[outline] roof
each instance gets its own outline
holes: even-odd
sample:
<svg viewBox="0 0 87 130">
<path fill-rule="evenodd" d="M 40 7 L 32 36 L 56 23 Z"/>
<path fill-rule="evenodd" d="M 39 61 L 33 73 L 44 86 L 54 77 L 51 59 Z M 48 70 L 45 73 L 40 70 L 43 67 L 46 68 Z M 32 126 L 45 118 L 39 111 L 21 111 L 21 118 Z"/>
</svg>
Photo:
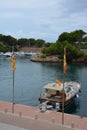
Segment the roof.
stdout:
<svg viewBox="0 0 87 130">
<path fill-rule="evenodd" d="M 52 84 L 48 84 L 43 87 L 46 89 L 48 89 L 61 91 L 63 88 L 63 84 L 60 85 L 56 83 L 50 83 Z"/>
<path fill-rule="evenodd" d="M 63 89 L 63 83 L 60 84 L 56 83 L 51 83 L 44 86 L 45 89 L 55 90 L 62 91 Z M 79 88 L 81 87 L 79 82 L 69 81 L 70 82 L 65 82 L 64 84 L 64 88 L 68 87 L 69 86 L 73 86 L 75 90 L 75 88 L 81 89 Z"/>
</svg>

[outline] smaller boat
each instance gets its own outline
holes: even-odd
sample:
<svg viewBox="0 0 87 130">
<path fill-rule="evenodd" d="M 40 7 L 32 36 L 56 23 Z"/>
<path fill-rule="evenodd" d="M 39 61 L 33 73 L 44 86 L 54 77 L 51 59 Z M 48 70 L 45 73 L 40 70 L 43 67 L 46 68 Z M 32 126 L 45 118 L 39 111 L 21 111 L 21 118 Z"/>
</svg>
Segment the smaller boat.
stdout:
<svg viewBox="0 0 87 130">
<path fill-rule="evenodd" d="M 48 101 L 47 104 L 48 105 L 52 105 L 54 109 L 55 107 L 56 109 L 57 102 L 58 104 L 58 109 L 59 107 L 61 112 L 63 104 L 64 106 L 64 110 L 68 108 L 73 102 L 76 96 L 77 97 L 79 96 L 77 95 L 79 92 L 81 88 L 81 86 L 80 82 L 74 81 L 70 81 L 62 83 L 60 80 L 57 80 L 56 83 L 51 83 L 44 86 L 45 92 L 41 94 L 39 100 L 42 105 L 44 101 L 45 102 Z M 63 91 L 64 88 L 64 93 Z M 64 100 L 64 105 L 63 103 Z"/>
<path fill-rule="evenodd" d="M 4 52 L 4 57 L 8 58 L 12 56 L 12 52 L 6 52 L 5 54 Z"/>
<path fill-rule="evenodd" d="M 17 52 L 15 53 L 16 57 L 24 57 L 25 56 L 25 52 Z"/>
<path fill-rule="evenodd" d="M 34 52 L 25 52 L 25 56 L 32 56 L 37 54 Z"/>
<path fill-rule="evenodd" d="M 4 55 L 4 53 L 2 52 L 0 52 L 0 57 L 1 59 Z"/>
</svg>

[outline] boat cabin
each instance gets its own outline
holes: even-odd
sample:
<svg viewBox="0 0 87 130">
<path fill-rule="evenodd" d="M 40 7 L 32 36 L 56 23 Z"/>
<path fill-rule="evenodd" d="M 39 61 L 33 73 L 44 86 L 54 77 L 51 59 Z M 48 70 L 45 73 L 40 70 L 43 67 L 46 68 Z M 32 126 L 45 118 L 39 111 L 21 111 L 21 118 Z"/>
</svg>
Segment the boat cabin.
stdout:
<svg viewBox="0 0 87 130">
<path fill-rule="evenodd" d="M 57 103 L 57 101 L 61 103 L 62 103 L 63 93 L 63 84 L 60 85 L 56 83 L 52 83 L 44 86 L 45 91 L 41 96 L 41 100 L 44 101 L 42 100 L 46 101 L 47 100 L 51 102 L 54 102 L 54 105 L 56 101 Z M 66 95 L 64 92 L 64 101 L 66 99 Z"/>
</svg>

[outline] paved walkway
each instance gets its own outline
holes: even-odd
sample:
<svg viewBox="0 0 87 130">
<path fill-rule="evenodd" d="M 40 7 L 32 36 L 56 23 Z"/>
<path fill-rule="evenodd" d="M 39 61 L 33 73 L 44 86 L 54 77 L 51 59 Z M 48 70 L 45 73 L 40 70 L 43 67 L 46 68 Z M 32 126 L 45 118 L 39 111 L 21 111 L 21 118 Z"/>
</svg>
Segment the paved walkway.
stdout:
<svg viewBox="0 0 87 130">
<path fill-rule="evenodd" d="M 67 129 L 71 130 L 72 128 L 70 127 L 72 127 L 77 130 L 77 129 L 86 130 L 87 130 L 87 118 L 73 115 L 68 114 L 64 114 L 64 125 L 62 125 L 62 113 L 58 112 L 49 111 L 47 110 L 46 112 L 42 112 L 37 108 L 23 105 L 15 104 L 14 107 L 14 114 L 12 114 L 12 103 L 4 102 L 0 101 L 0 122 L 2 122 L 8 124 L 9 124 L 30 130 L 44 130 L 42 129 L 49 130 L 69 130 Z"/>
<path fill-rule="evenodd" d="M 13 126 L 8 124 L 0 123 L 0 130 L 25 130 L 27 129 L 16 127 L 18 126 Z"/>
<path fill-rule="evenodd" d="M 74 128 L 68 127 L 70 126 L 65 126 L 55 123 L 54 123 L 47 121 L 38 119 L 38 120 L 30 118 L 22 117 L 19 116 L 14 114 L 14 115 L 10 113 L 8 114 L 4 113 L 0 113 L 0 122 L 1 122 L 3 122 L 3 124 L 1 123 L 0 128 L 0 130 L 2 130 L 1 128 L 3 127 L 4 128 L 8 127 L 7 128 L 6 130 L 24 130 L 22 129 L 27 130 L 71 130 Z M 75 130 L 80 130 L 75 128 L 74 129 Z"/>
</svg>

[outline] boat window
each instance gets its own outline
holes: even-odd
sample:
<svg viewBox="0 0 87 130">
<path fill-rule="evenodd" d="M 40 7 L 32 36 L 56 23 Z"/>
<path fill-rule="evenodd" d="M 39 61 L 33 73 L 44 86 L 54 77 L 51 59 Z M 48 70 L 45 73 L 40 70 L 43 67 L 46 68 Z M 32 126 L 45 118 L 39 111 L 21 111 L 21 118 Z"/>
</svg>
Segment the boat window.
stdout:
<svg viewBox="0 0 87 130">
<path fill-rule="evenodd" d="M 67 93 L 71 91 L 71 87 L 67 87 L 66 90 Z"/>
<path fill-rule="evenodd" d="M 56 94 L 56 91 L 55 90 L 47 89 L 46 92 L 50 94 Z"/>
<path fill-rule="evenodd" d="M 48 92 L 48 89 L 45 89 L 46 92 Z"/>
</svg>

